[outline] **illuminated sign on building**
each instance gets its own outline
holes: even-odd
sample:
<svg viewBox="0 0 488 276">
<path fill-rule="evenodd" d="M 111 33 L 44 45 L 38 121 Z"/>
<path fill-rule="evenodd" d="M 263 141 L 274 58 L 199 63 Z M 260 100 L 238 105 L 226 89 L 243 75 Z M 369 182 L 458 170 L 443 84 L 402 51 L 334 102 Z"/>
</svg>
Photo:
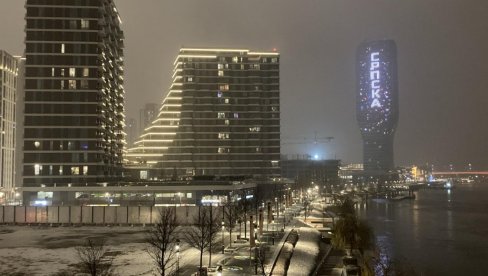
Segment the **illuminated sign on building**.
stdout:
<svg viewBox="0 0 488 276">
<path fill-rule="evenodd" d="M 381 90 L 380 83 L 380 61 L 379 57 L 380 53 L 378 52 L 372 52 L 370 58 L 370 71 L 371 93 L 371 97 L 372 99 L 371 108 L 381 108 L 380 97 L 380 88 Z"/>
</svg>

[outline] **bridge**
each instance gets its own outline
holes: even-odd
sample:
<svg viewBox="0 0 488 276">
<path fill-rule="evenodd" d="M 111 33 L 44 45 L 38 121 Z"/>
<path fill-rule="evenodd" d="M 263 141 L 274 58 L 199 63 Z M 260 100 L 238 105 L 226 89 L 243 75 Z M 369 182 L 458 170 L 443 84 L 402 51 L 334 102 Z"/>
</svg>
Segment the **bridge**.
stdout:
<svg viewBox="0 0 488 276">
<path fill-rule="evenodd" d="M 445 175 L 443 176 L 451 175 L 455 175 L 459 176 L 464 175 L 488 175 L 488 171 L 455 171 L 437 172 L 435 171 L 430 173 L 433 175 Z"/>
</svg>

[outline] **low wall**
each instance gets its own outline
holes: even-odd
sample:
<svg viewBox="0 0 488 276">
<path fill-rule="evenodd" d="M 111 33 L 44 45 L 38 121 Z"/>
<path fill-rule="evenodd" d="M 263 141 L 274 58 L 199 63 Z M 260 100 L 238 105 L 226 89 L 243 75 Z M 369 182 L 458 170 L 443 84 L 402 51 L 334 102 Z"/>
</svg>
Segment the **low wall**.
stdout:
<svg viewBox="0 0 488 276">
<path fill-rule="evenodd" d="M 144 224 L 153 224 L 158 222 L 159 213 L 162 208 L 176 208 L 176 217 L 178 222 L 182 225 L 191 225 L 198 214 L 199 207 L 195 206 L 162 207 L 132 206 L 60 206 L 38 207 L 12 206 L 0 206 L 0 224 L 77 224 L 100 225 L 118 225 L 123 224 L 127 225 Z M 219 224 L 221 223 L 222 213 L 221 207 L 214 207 L 213 216 L 217 219 Z"/>
</svg>

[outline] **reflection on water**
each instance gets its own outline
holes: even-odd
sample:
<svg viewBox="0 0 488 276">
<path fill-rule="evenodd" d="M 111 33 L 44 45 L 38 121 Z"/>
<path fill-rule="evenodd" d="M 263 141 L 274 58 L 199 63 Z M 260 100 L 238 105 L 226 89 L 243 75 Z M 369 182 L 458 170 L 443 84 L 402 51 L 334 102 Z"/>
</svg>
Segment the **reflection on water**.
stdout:
<svg viewBox="0 0 488 276">
<path fill-rule="evenodd" d="M 358 208 L 358 212 L 369 221 L 375 230 L 379 244 L 395 256 L 407 260 L 425 275 L 481 275 L 479 270 L 483 268 L 488 256 L 488 183 L 461 185 L 452 190 L 424 190 L 417 192 L 415 200 L 407 200 L 391 202 L 384 200 L 372 200 L 367 204 L 367 208 Z"/>
</svg>

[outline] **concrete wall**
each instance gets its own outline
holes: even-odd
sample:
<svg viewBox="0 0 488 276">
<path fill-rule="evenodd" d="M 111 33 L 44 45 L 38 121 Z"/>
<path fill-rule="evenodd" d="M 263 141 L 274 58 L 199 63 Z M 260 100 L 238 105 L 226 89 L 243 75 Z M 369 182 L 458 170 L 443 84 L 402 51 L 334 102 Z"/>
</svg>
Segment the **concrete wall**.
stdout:
<svg viewBox="0 0 488 276">
<path fill-rule="evenodd" d="M 176 213 L 177 221 L 181 224 L 185 225 L 192 224 L 198 213 L 199 207 L 193 206 L 161 207 L 131 206 L 127 207 L 111 206 L 98 206 L 94 207 L 86 206 L 60 206 L 38 207 L 10 206 L 0 206 L 0 224 L 96 224 L 101 225 L 110 224 L 114 225 L 119 224 L 152 224 L 158 221 L 159 215 L 159 210 L 166 208 L 176 208 Z M 214 207 L 213 214 L 220 224 L 222 217 L 222 212 L 221 207 Z"/>
</svg>

